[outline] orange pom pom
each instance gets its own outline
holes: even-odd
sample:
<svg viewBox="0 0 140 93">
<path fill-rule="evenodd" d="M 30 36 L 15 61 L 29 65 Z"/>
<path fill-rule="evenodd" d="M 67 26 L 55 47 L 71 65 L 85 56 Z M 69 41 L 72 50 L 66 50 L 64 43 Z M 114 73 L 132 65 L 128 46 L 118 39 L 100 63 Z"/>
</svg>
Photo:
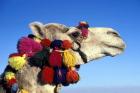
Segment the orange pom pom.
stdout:
<svg viewBox="0 0 140 93">
<path fill-rule="evenodd" d="M 66 79 L 68 83 L 77 83 L 79 80 L 79 74 L 74 70 L 70 70 L 67 72 Z"/>
<path fill-rule="evenodd" d="M 48 39 L 42 39 L 44 40 L 40 40 L 42 41 L 40 42 L 43 47 L 49 47 L 51 43 L 52 42 Z"/>
<path fill-rule="evenodd" d="M 72 48 L 72 43 L 68 40 L 64 40 L 62 44 L 62 48 L 67 49 Z"/>
</svg>

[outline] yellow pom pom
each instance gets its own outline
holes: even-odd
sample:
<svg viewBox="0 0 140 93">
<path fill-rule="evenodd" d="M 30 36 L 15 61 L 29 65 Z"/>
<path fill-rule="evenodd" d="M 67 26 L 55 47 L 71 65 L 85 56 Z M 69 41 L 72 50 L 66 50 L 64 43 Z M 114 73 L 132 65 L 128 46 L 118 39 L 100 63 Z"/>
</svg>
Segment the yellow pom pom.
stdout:
<svg viewBox="0 0 140 93">
<path fill-rule="evenodd" d="M 5 80 L 8 81 L 12 79 L 15 79 L 15 74 L 12 72 L 6 72 L 5 75 Z"/>
<path fill-rule="evenodd" d="M 63 55 L 63 59 L 65 66 L 70 67 L 71 67 L 75 66 L 76 62 L 76 58 L 75 54 L 71 51 L 69 50 L 65 50 Z"/>
<path fill-rule="evenodd" d="M 18 92 L 21 93 L 29 93 L 27 90 L 23 89 L 22 89 Z"/>
<path fill-rule="evenodd" d="M 26 62 L 26 58 L 25 60 L 26 56 L 24 55 L 22 56 L 18 56 L 10 57 L 8 61 L 9 61 L 9 65 L 16 70 L 20 70 L 25 64 Z"/>
</svg>

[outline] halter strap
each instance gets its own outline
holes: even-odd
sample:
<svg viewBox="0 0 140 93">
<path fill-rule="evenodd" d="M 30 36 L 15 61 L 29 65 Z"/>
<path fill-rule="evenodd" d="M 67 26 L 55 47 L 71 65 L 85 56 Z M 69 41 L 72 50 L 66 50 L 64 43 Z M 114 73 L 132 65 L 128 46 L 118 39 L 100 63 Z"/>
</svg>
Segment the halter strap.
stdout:
<svg viewBox="0 0 140 93">
<path fill-rule="evenodd" d="M 87 55 L 83 52 L 80 50 L 81 46 L 81 44 L 79 42 L 75 41 L 75 43 L 79 45 L 79 48 L 75 49 L 72 48 L 72 50 L 78 52 L 82 59 L 84 63 L 87 63 Z"/>
</svg>

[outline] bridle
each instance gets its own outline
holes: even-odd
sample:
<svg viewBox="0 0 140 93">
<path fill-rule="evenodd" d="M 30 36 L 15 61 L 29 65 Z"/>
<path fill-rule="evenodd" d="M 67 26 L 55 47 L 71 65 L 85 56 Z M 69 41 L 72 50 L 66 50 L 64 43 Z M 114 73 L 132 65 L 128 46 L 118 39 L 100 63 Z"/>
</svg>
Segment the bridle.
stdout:
<svg viewBox="0 0 140 93">
<path fill-rule="evenodd" d="M 78 52 L 82 59 L 84 63 L 87 63 L 87 55 L 83 52 L 81 50 L 81 44 L 80 44 L 83 40 L 85 38 L 81 38 L 81 41 L 80 39 L 81 42 L 76 41 L 78 40 L 76 39 L 71 35 L 70 36 L 73 40 L 73 44 L 76 43 L 79 47 L 76 49 L 72 48 L 73 51 Z M 81 37 L 81 36 L 80 35 L 80 37 Z"/>
</svg>

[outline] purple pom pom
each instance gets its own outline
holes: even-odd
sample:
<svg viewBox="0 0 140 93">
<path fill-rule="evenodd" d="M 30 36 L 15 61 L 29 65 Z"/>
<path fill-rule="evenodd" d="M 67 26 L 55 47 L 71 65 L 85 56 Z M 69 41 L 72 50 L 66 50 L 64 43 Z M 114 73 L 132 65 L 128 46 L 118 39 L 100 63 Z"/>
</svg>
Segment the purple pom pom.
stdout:
<svg viewBox="0 0 140 93">
<path fill-rule="evenodd" d="M 26 37 L 22 37 L 19 41 L 17 47 L 19 53 L 21 53 L 25 54 L 29 57 L 33 56 L 33 55 L 39 51 L 43 50 L 42 49 L 42 48 L 41 44 L 37 42 L 30 38 Z"/>
</svg>

